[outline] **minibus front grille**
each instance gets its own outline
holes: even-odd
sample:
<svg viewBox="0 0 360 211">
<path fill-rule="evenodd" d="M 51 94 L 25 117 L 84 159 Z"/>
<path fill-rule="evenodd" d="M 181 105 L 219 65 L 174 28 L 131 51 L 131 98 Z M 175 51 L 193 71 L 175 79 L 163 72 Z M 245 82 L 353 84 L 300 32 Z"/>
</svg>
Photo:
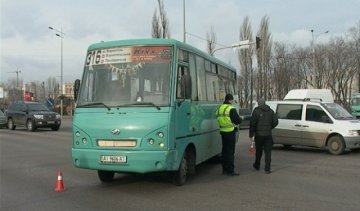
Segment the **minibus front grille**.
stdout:
<svg viewBox="0 0 360 211">
<path fill-rule="evenodd" d="M 113 148 L 124 147 L 135 147 L 136 145 L 136 140 L 131 139 L 121 140 L 104 140 L 100 139 L 102 140 L 97 140 L 97 145 L 100 147 L 104 147 L 108 148 L 115 147 Z"/>
</svg>

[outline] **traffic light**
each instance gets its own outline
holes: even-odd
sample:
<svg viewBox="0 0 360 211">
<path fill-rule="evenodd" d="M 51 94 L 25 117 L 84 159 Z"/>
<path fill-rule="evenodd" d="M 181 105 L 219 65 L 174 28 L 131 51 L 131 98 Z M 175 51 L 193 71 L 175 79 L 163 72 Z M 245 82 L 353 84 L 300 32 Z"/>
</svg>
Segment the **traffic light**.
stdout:
<svg viewBox="0 0 360 211">
<path fill-rule="evenodd" d="M 260 38 L 256 36 L 256 49 L 259 49 L 260 47 L 260 43 L 261 39 Z"/>
</svg>

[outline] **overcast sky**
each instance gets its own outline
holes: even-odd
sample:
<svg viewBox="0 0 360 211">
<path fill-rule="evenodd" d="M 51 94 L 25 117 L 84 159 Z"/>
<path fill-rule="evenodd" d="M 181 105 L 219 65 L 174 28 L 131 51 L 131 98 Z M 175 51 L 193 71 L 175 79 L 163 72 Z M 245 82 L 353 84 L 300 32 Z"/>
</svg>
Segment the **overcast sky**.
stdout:
<svg viewBox="0 0 360 211">
<path fill-rule="evenodd" d="M 87 47 L 91 44 L 102 41 L 138 38 L 147 38 L 151 36 L 151 22 L 154 11 L 157 6 L 157 0 L 104 0 L 100 1 L 90 0 L 63 0 L 59 1 L 43 0 L 0 0 L 1 17 L 0 69 L 0 82 L 6 82 L 17 77 L 14 71 L 21 71 L 18 77 L 27 82 L 36 80 L 42 82 L 52 75 L 60 79 L 61 71 L 60 67 L 61 61 L 61 39 L 47 27 L 51 26 L 65 33 L 63 41 L 64 63 L 64 82 L 71 82 L 81 77 Z M 313 29 L 317 38 L 315 42 L 327 42 L 331 37 L 343 35 L 348 29 L 360 21 L 360 0 L 225 0 L 186 0 L 186 20 L 187 42 L 205 51 L 206 42 L 197 37 L 205 39 L 208 32 L 213 25 L 217 36 L 217 42 L 223 45 L 230 45 L 238 42 L 241 23 L 246 16 L 250 18 L 254 36 L 256 34 L 261 18 L 268 15 L 270 23 L 270 30 L 274 41 L 280 41 L 305 47 L 310 45 L 312 37 L 310 30 Z M 183 41 L 183 0 L 163 0 L 170 24 L 170 30 L 171 38 Z M 216 56 L 225 61 L 237 67 L 239 66 L 234 53 L 230 48 L 216 52 Z M 328 30 L 329 34 L 320 34 Z"/>
</svg>

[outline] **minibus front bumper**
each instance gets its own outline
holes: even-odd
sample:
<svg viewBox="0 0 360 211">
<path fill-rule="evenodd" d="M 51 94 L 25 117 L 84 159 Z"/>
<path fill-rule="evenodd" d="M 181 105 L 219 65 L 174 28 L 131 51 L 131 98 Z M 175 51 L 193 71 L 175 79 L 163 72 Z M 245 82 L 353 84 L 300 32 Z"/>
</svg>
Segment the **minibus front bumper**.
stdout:
<svg viewBox="0 0 360 211">
<path fill-rule="evenodd" d="M 72 158 L 73 162 L 76 167 L 81 168 L 96 170 L 101 170 L 112 171 L 121 173 L 142 173 L 164 171 L 168 171 L 175 170 L 174 164 L 175 156 L 175 150 L 163 151 L 147 151 L 113 150 L 85 149 L 72 148 Z"/>
</svg>

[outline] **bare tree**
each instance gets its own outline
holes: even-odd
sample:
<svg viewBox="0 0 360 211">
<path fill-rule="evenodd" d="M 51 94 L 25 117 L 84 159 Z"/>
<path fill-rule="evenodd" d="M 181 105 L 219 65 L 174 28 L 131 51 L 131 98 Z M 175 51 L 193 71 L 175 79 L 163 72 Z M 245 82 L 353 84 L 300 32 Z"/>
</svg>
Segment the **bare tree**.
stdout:
<svg viewBox="0 0 360 211">
<path fill-rule="evenodd" d="M 48 97 L 54 98 L 58 97 L 59 93 L 59 83 L 56 79 L 56 77 L 49 77 L 45 82 L 45 89 L 48 90 Z"/>
<path fill-rule="evenodd" d="M 162 30 L 160 25 L 159 23 L 159 19 L 157 15 L 157 9 L 155 9 L 152 20 L 152 37 L 155 38 L 161 38 L 162 35 L 161 30 Z"/>
<path fill-rule="evenodd" d="M 275 84 L 276 99 L 282 99 L 289 90 L 301 88 L 326 88 L 331 90 L 334 95 L 336 101 L 345 107 L 349 109 L 349 99 L 351 96 L 351 89 L 358 74 L 358 64 L 357 55 L 354 51 L 355 43 L 351 40 L 350 42 L 341 37 L 334 37 L 329 43 L 316 46 L 315 55 L 312 48 L 299 48 L 295 46 L 289 46 L 284 43 L 275 43 L 272 59 L 273 74 L 269 78 L 274 77 L 274 81 L 270 84 Z M 313 63 L 315 59 L 316 64 L 316 68 L 314 72 Z"/>
<path fill-rule="evenodd" d="M 247 49 L 240 49 L 238 52 L 238 58 L 240 65 L 239 89 L 240 99 L 240 105 L 243 107 L 248 107 L 252 108 L 253 96 L 253 76 L 252 57 L 254 53 L 254 48 L 251 47 Z M 246 16 L 240 28 L 240 35 L 239 39 L 242 40 L 252 40 L 252 33 L 250 21 L 248 16 Z"/>
<path fill-rule="evenodd" d="M 272 43 L 271 34 L 269 30 L 269 18 L 268 16 L 264 16 L 261 21 L 259 30 L 257 34 L 257 36 L 261 38 L 261 43 L 260 48 L 256 51 L 257 59 L 258 70 L 257 75 L 257 96 L 260 97 L 264 97 L 266 100 L 268 97 L 270 88 L 269 84 L 269 80 L 271 73 L 270 61 L 271 57 L 271 53 Z"/>
<path fill-rule="evenodd" d="M 169 21 L 166 12 L 164 8 L 164 4 L 162 0 L 158 0 L 159 8 L 159 13 L 160 19 L 162 30 L 162 37 L 165 38 L 170 38 Z"/>
<path fill-rule="evenodd" d="M 327 79 L 325 85 L 326 88 L 330 88 L 335 97 L 336 101 L 344 106 L 344 107 L 349 109 L 348 97 L 350 97 L 349 93 L 351 89 L 352 83 L 356 75 L 357 75 L 356 58 L 353 54 L 349 42 L 347 43 L 343 38 L 339 37 L 330 41 L 330 42 L 326 49 L 326 57 L 324 62 L 326 66 L 326 73 L 325 78 Z"/>
<path fill-rule="evenodd" d="M 358 87 L 357 91 L 360 92 L 360 20 L 356 25 L 356 26 L 350 28 L 348 32 L 350 34 L 352 45 L 350 45 L 351 50 L 352 48 L 353 54 L 354 56 L 355 54 L 356 60 L 357 78 L 358 78 L 357 83 L 358 81 Z"/>
<path fill-rule="evenodd" d="M 155 38 L 170 38 L 169 20 L 168 19 L 166 12 L 164 8 L 164 5 L 162 0 L 158 0 L 159 13 L 159 17 L 157 14 L 157 10 L 155 8 L 154 14 L 152 20 L 152 37 Z"/>
<path fill-rule="evenodd" d="M 307 50 L 300 47 L 296 47 L 295 45 L 291 46 L 287 46 L 288 56 L 288 64 L 290 69 L 291 77 L 290 79 L 291 85 L 290 84 L 291 89 L 295 89 L 306 88 L 307 86 L 306 77 L 305 72 L 306 74 L 307 68 L 306 61 L 307 61 L 309 54 L 308 56 Z"/>
<path fill-rule="evenodd" d="M 272 87 L 272 88 L 276 94 L 271 98 L 282 99 L 291 88 L 291 75 L 289 66 L 291 66 L 290 62 L 290 56 L 286 48 L 286 44 L 277 42 L 274 46 L 274 59 L 275 57 L 274 66 L 273 76 L 274 78 L 274 87 Z"/>
<path fill-rule="evenodd" d="M 211 26 L 210 32 L 207 32 L 207 52 L 211 55 L 213 55 L 215 50 L 216 46 L 217 39 L 215 31 L 213 26 Z"/>
<path fill-rule="evenodd" d="M 8 80 L 8 88 L 10 101 L 15 101 L 22 100 L 23 90 L 22 92 L 23 83 L 23 79 L 21 78 L 11 78 L 9 79 Z"/>
<path fill-rule="evenodd" d="M 313 58 L 309 61 L 313 63 L 312 66 L 314 67 L 310 69 L 309 70 L 310 79 L 309 82 L 311 86 L 318 89 L 325 88 L 325 86 L 327 79 L 326 77 L 328 72 L 325 59 L 326 57 L 327 45 L 325 44 L 321 44 L 323 45 L 317 44 L 319 45 L 314 46 L 313 53 Z"/>
</svg>

